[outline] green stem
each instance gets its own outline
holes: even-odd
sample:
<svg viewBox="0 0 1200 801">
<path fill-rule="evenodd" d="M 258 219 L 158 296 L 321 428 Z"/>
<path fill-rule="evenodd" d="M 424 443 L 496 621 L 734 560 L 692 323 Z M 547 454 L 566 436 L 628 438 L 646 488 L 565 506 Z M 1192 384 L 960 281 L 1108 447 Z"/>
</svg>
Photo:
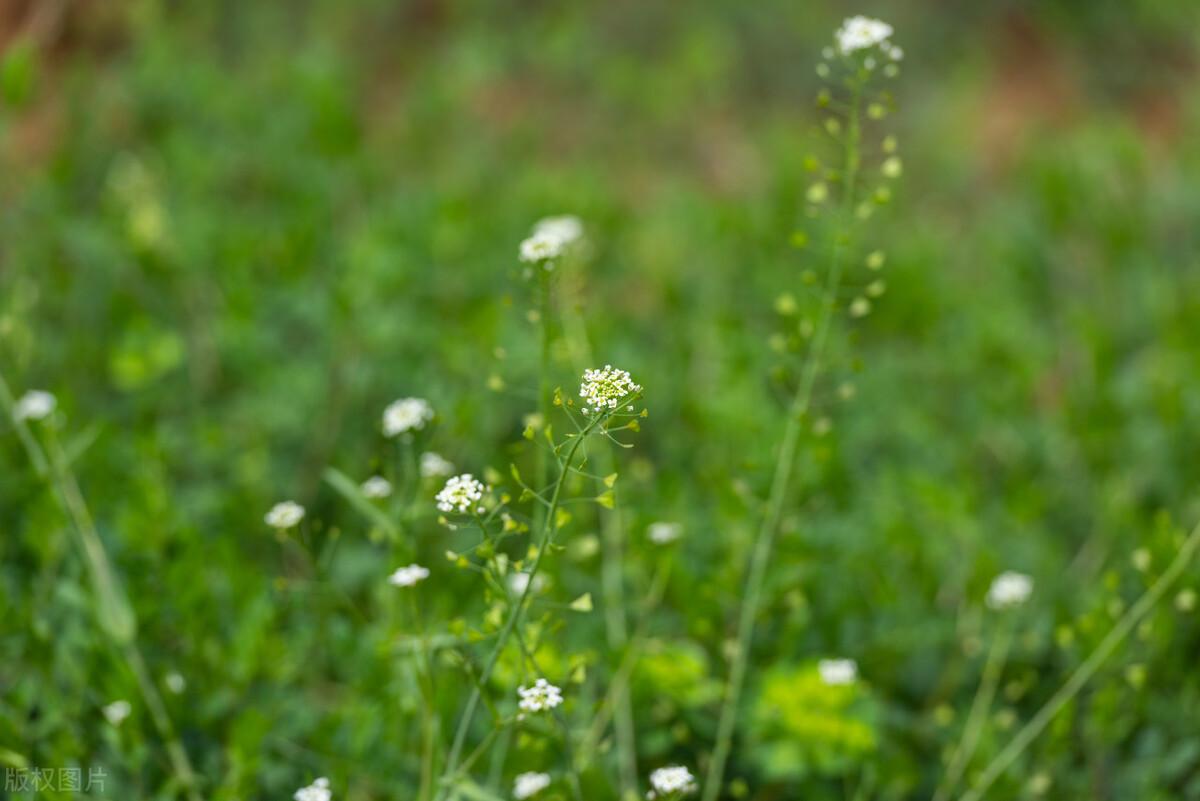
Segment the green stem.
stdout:
<svg viewBox="0 0 1200 801">
<path fill-rule="evenodd" d="M 1154 607 L 1191 561 L 1200 547 L 1200 523 L 1191 532 L 1169 567 L 1122 617 L 1086 661 L 1079 666 L 1063 685 L 1015 736 L 984 770 L 972 788 L 962 796 L 961 801 L 979 801 L 992 785 L 1042 732 L 1064 706 L 1072 700 L 1095 674 L 1116 648 Z"/>
<path fill-rule="evenodd" d="M 826 342 L 834 315 L 843 266 L 846 236 L 853 210 L 854 187 L 858 172 L 859 114 L 861 84 L 856 84 L 850 109 L 844 157 L 845 163 L 842 221 L 834 241 L 828 277 L 819 312 L 818 321 L 801 379 L 791 403 L 763 520 L 757 532 L 747 576 L 729 679 L 719 716 L 716 745 L 703 788 L 702 801 L 716 801 L 723 780 L 725 766 L 731 750 L 741 693 L 745 682 L 750 647 L 774 540 L 789 491 L 802 422 L 809 410 Z"/>
</svg>

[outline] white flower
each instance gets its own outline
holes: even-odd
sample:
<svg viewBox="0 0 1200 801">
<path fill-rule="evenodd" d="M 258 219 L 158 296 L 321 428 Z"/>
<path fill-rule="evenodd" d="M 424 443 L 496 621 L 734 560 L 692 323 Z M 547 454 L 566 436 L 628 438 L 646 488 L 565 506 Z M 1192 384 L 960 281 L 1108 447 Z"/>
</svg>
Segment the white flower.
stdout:
<svg viewBox="0 0 1200 801">
<path fill-rule="evenodd" d="M 559 235 L 552 232 L 540 231 L 535 231 L 532 235 L 521 242 L 519 249 L 519 257 L 521 261 L 535 264 L 548 262 L 560 256 L 565 249 L 566 244 Z"/>
<path fill-rule="evenodd" d="M 682 532 L 682 527 L 679 523 L 658 521 L 650 524 L 647 530 L 647 536 L 653 543 L 662 545 L 670 543 L 678 539 Z"/>
<path fill-rule="evenodd" d="M 533 233 L 545 235 L 559 240 L 564 247 L 569 247 L 583 238 L 583 225 L 581 220 L 573 215 L 558 215 L 541 219 L 534 226 Z"/>
<path fill-rule="evenodd" d="M 517 689 L 520 696 L 519 708 L 524 711 L 531 712 L 537 712 L 554 708 L 561 704 L 563 700 L 560 688 L 547 682 L 544 678 L 539 678 L 532 687 L 521 686 Z"/>
<path fill-rule="evenodd" d="M 583 410 L 585 414 L 598 413 L 606 409 L 615 409 L 621 401 L 631 394 L 641 391 L 642 387 L 633 382 L 628 372 L 607 365 L 602 369 L 590 369 L 585 372 L 579 393 L 585 404 Z"/>
<path fill-rule="evenodd" d="M 384 409 L 382 425 L 385 436 L 392 437 L 414 430 L 422 429 L 428 421 L 433 418 L 434 412 L 430 404 L 425 399 L 409 397 L 396 400 Z"/>
<path fill-rule="evenodd" d="M 118 726 L 131 714 L 132 708 L 129 702 L 122 700 L 118 700 L 110 703 L 102 708 L 103 715 L 111 725 Z"/>
<path fill-rule="evenodd" d="M 170 672 L 164 678 L 164 683 L 169 691 L 177 695 L 182 693 L 186 687 L 186 681 L 180 673 L 176 672 Z"/>
<path fill-rule="evenodd" d="M 835 36 L 838 50 L 844 55 L 863 49 L 885 44 L 893 32 L 892 26 L 879 20 L 858 15 L 845 20 L 841 28 L 836 31 Z"/>
<path fill-rule="evenodd" d="M 15 404 L 13 415 L 16 420 L 43 420 L 56 409 L 57 401 L 54 395 L 42 390 L 29 390 Z"/>
<path fill-rule="evenodd" d="M 431 572 L 426 568 L 415 563 L 405 567 L 401 567 L 396 570 L 389 576 L 388 581 L 391 584 L 398 587 L 410 587 L 421 581 L 427 579 Z"/>
<path fill-rule="evenodd" d="M 684 794 L 694 792 L 697 788 L 695 779 L 688 768 L 683 766 L 670 766 L 657 769 L 651 773 L 650 778 L 651 789 L 647 794 L 647 799 L 654 799 L 660 796 L 669 796 L 675 794 Z"/>
<path fill-rule="evenodd" d="M 462 514 L 469 513 L 482 498 L 487 489 L 484 484 L 473 478 L 472 474 L 467 473 L 452 477 L 448 480 L 442 490 L 438 492 L 435 498 L 438 509 L 443 512 L 456 512 Z"/>
<path fill-rule="evenodd" d="M 832 686 L 839 686 L 853 684 L 857 678 L 858 671 L 856 662 L 851 659 L 823 659 L 818 662 L 818 672 L 823 683 Z"/>
<path fill-rule="evenodd" d="M 447 476 L 453 473 L 454 465 L 437 453 L 430 451 L 421 454 L 419 470 L 422 477 L 440 477 Z"/>
<path fill-rule="evenodd" d="M 319 777 L 311 785 L 301 788 L 294 793 L 294 801 L 329 801 L 332 797 L 328 779 L 324 777 Z"/>
<path fill-rule="evenodd" d="M 264 517 L 265 522 L 271 527 L 281 530 L 289 529 L 297 525 L 303 518 L 305 514 L 305 508 L 291 500 L 276 503 Z"/>
<path fill-rule="evenodd" d="M 527 772 L 519 774 L 515 777 L 512 795 L 518 801 L 528 798 L 549 786 L 552 780 L 549 773 Z"/>
<path fill-rule="evenodd" d="M 525 593 L 526 589 L 530 584 L 530 574 L 527 572 L 515 572 L 508 575 L 508 583 L 510 591 L 515 595 L 519 596 Z M 533 577 L 532 584 L 532 592 L 539 592 L 545 585 L 545 576 L 540 574 Z"/>
<path fill-rule="evenodd" d="M 393 488 L 391 484 L 386 478 L 377 475 L 371 477 L 362 483 L 361 490 L 364 496 L 369 499 L 379 499 L 388 497 L 392 494 Z"/>
<path fill-rule="evenodd" d="M 1030 576 L 1012 571 L 1006 571 L 995 578 L 988 591 L 986 598 L 987 605 L 994 609 L 1001 609 L 1013 607 L 1024 603 L 1031 594 L 1033 587 L 1033 581 Z"/>
</svg>

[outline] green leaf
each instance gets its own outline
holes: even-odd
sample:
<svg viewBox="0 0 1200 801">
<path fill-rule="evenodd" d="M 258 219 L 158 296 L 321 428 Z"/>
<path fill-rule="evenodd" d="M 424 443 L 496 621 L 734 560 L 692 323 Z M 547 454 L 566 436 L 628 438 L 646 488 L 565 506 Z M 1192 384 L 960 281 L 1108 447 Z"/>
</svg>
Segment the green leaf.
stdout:
<svg viewBox="0 0 1200 801">
<path fill-rule="evenodd" d="M 569 604 L 571 609 L 578 612 L 591 612 L 593 609 L 593 604 L 590 592 L 580 596 Z"/>
</svg>

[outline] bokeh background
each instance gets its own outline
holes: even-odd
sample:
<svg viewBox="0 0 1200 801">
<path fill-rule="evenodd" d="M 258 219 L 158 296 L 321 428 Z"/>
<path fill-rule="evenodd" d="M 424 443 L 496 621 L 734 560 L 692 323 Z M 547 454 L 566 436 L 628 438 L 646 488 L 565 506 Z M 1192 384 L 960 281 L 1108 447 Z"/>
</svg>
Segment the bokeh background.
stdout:
<svg viewBox="0 0 1200 801">
<path fill-rule="evenodd" d="M 1200 514 L 1200 93 L 1196 93 L 1199 6 L 1185 0 L 1013 2 L 477 2 L 86 2 L 0 2 L 0 371 L 13 389 L 47 388 L 60 398 L 60 435 L 140 622 L 139 642 L 156 680 L 177 671 L 187 689 L 163 693 L 209 799 L 283 798 L 318 774 L 332 777 L 337 801 L 411 796 L 415 772 L 415 687 L 392 643 L 405 628 L 371 524 L 321 479 L 329 465 L 361 480 L 392 460 L 378 427 L 380 410 L 399 395 L 428 397 L 440 415 L 428 446 L 476 472 L 529 458 L 519 445 L 535 379 L 537 344 L 515 248 L 538 217 L 571 212 L 586 221 L 592 254 L 572 297 L 598 359 L 628 368 L 645 387 L 650 417 L 621 463 L 627 594 L 640 599 L 665 559 L 673 565 L 663 598 L 645 617 L 649 644 L 633 678 L 640 769 L 707 762 L 743 572 L 781 425 L 780 332 L 795 324 L 781 295 L 803 296 L 811 255 L 792 240 L 809 179 L 805 158 L 821 146 L 814 66 L 843 16 L 863 12 L 889 20 L 906 55 L 887 129 L 901 142 L 905 176 L 863 236 L 886 253 L 887 292 L 865 319 L 847 322 L 820 411 L 832 429 L 803 441 L 804 489 L 791 502 L 767 589 L 725 795 L 757 799 L 928 799 L 960 730 L 997 622 L 979 602 L 996 572 L 1019 568 L 1037 581 L 972 771 L 992 757 L 1164 568 Z M 0 435 L 0 758 L 6 767 L 104 766 L 109 798 L 177 798 L 162 747 L 127 666 L 95 623 L 84 566 L 60 511 L 5 422 Z M 988 798 L 1200 799 L 1200 640 L 1194 567 Z M 445 631 L 485 609 L 477 581 L 441 556 L 462 543 L 430 521 L 405 552 L 435 570 L 421 597 L 429 626 Z M 565 614 L 550 655 L 564 676 L 586 665 L 577 695 L 594 695 L 614 666 L 597 612 Z M 341 543 L 325 573 L 289 561 L 261 516 L 285 496 L 306 505 L 315 541 Z M 582 514 L 545 592 L 549 603 L 599 593 L 594 521 Z M 852 704 L 813 680 L 815 659 L 852 656 L 863 678 Z M 553 743 L 516 740 L 497 776 L 556 764 Z M 605 749 L 584 781 L 590 798 L 617 798 Z M 685 534 L 668 552 L 643 536 L 652 520 L 679 521 Z M 552 369 L 568 389 L 577 374 L 568 348 L 555 348 Z M 448 660 L 440 700 L 449 719 L 462 701 Z M 116 698 L 135 702 L 131 719 L 112 727 L 100 710 Z M 831 386 L 853 380 L 854 401 L 838 400 Z"/>
</svg>

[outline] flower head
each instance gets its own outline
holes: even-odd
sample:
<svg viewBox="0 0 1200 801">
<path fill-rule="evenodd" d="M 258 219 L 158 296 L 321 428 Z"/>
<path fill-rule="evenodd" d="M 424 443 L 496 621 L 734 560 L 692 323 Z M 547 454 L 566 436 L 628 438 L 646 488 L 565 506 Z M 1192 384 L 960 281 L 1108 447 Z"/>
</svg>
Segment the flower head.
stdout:
<svg viewBox="0 0 1200 801">
<path fill-rule="evenodd" d="M 559 240 L 564 247 L 569 247 L 583 238 L 583 225 L 581 220 L 573 215 L 557 215 L 540 219 L 534 226 L 533 233 L 545 235 Z"/>
<path fill-rule="evenodd" d="M 546 788 L 552 782 L 549 773 L 527 772 L 519 774 L 515 777 L 512 795 L 518 801 L 528 798 Z"/>
<path fill-rule="evenodd" d="M 421 453 L 419 469 L 421 477 L 441 477 L 451 475 L 454 469 L 454 465 L 437 453 L 431 451 Z"/>
<path fill-rule="evenodd" d="M 647 799 L 655 799 L 660 797 L 686 794 L 696 791 L 697 787 L 694 777 L 688 768 L 683 766 L 669 766 L 654 770 L 650 776 L 651 789 L 647 794 Z"/>
<path fill-rule="evenodd" d="M 118 700 L 110 703 L 102 708 L 103 715 L 110 724 L 114 726 L 118 726 L 131 714 L 132 708 L 130 702 L 123 700 Z"/>
<path fill-rule="evenodd" d="M 994 609 L 1003 609 L 1013 607 L 1024 603 L 1032 593 L 1033 579 L 1028 575 L 1012 571 L 1006 571 L 995 578 L 988 591 L 986 598 L 987 605 Z"/>
<path fill-rule="evenodd" d="M 362 483 L 361 490 L 364 496 L 369 499 L 380 499 L 385 498 L 391 495 L 393 490 L 392 484 L 384 477 L 377 475 L 371 477 Z"/>
<path fill-rule="evenodd" d="M 488 488 L 481 482 L 475 479 L 471 474 L 467 473 L 452 477 L 447 481 L 442 490 L 438 492 L 435 498 L 438 509 L 443 512 L 456 512 L 462 514 L 468 513 L 475 508 Z"/>
<path fill-rule="evenodd" d="M 580 396 L 585 404 L 583 410 L 584 414 L 600 413 L 607 409 L 614 409 L 631 394 L 642 391 L 642 387 L 633 382 L 628 372 L 607 365 L 602 369 L 590 369 L 585 372 L 580 389 Z"/>
<path fill-rule="evenodd" d="M 882 46 L 890 52 L 890 46 L 888 40 L 894 32 L 892 26 L 879 20 L 859 15 L 846 19 L 835 34 L 837 49 L 844 55 L 876 46 Z"/>
<path fill-rule="evenodd" d="M 547 682 L 544 678 L 538 678 L 532 687 L 520 686 L 517 691 L 520 696 L 519 709 L 528 712 L 537 712 L 554 708 L 561 704 L 563 700 L 560 688 Z"/>
<path fill-rule="evenodd" d="M 647 530 L 647 536 L 653 543 L 662 545 L 670 543 L 678 539 L 681 535 L 682 531 L 682 527 L 679 523 L 659 521 L 650 524 Z"/>
<path fill-rule="evenodd" d="M 311 785 L 301 788 L 294 793 L 294 801 L 330 801 L 332 796 L 328 779 L 324 777 L 319 777 Z"/>
<path fill-rule="evenodd" d="M 56 397 L 51 393 L 41 390 L 29 390 L 16 403 L 12 414 L 16 420 L 42 420 L 49 416 L 55 409 L 57 405 Z"/>
<path fill-rule="evenodd" d="M 530 587 L 531 579 L 529 572 L 514 572 L 509 574 L 508 579 L 509 590 L 515 595 L 519 596 L 524 594 L 527 587 Z M 545 585 L 545 576 L 541 574 L 537 574 L 532 579 L 532 592 L 539 592 Z"/>
<path fill-rule="evenodd" d="M 407 432 L 424 428 L 425 424 L 433 418 L 434 412 L 430 404 L 425 399 L 409 397 L 397 400 L 387 406 L 383 414 L 382 425 L 385 436 L 394 437 Z"/>
<path fill-rule="evenodd" d="M 408 587 L 413 586 L 419 582 L 425 580 L 430 575 L 430 571 L 426 568 L 415 563 L 407 566 L 396 569 L 388 578 L 388 582 L 394 586 L 401 587 Z"/>
<path fill-rule="evenodd" d="M 857 678 L 858 671 L 856 662 L 851 659 L 823 659 L 818 662 L 818 672 L 823 683 L 830 686 L 840 686 L 853 684 Z"/>
<path fill-rule="evenodd" d="M 298 525 L 305 515 L 304 507 L 293 501 L 289 500 L 275 504 L 264 517 L 265 522 L 271 527 L 281 530 L 286 530 Z"/>
<path fill-rule="evenodd" d="M 559 257 L 564 252 L 566 243 L 557 233 L 546 231 L 535 231 L 532 235 L 521 242 L 519 249 L 519 256 L 521 261 L 533 264 L 545 264 Z"/>
</svg>

